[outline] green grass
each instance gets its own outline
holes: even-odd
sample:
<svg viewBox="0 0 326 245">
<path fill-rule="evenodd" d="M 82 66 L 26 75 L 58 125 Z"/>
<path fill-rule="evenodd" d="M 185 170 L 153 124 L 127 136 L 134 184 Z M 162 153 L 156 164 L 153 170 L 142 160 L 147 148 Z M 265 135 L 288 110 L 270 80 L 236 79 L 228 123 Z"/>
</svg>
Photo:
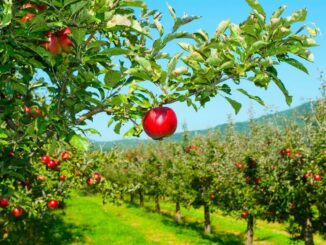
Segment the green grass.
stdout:
<svg viewBox="0 0 326 245">
<path fill-rule="evenodd" d="M 154 203 L 148 203 L 144 208 L 140 208 L 136 205 L 122 204 L 120 207 L 110 203 L 103 205 L 100 196 L 85 196 L 74 194 L 67 202 L 67 208 L 64 210 L 65 214 L 58 212 L 63 219 L 56 232 L 61 234 L 59 243 L 53 240 L 53 244 L 82 244 L 139 245 L 161 244 L 164 245 L 181 245 L 196 244 L 200 245 L 213 244 L 226 244 L 235 245 L 244 243 L 246 225 L 244 220 L 238 220 L 231 217 L 226 217 L 216 213 L 212 214 L 213 235 L 206 235 L 202 232 L 203 228 L 203 210 L 187 209 L 182 209 L 183 221 L 178 225 L 173 218 L 174 205 L 170 203 L 161 203 L 162 213 L 160 214 L 153 212 Z M 279 224 L 270 224 L 263 222 L 258 222 L 255 232 L 255 244 L 289 244 L 291 241 L 283 226 Z M 322 245 L 326 243 L 326 242 L 315 236 L 316 244 Z M 69 226 L 68 233 L 64 235 L 65 231 Z M 60 225 L 63 226 L 60 230 Z"/>
</svg>

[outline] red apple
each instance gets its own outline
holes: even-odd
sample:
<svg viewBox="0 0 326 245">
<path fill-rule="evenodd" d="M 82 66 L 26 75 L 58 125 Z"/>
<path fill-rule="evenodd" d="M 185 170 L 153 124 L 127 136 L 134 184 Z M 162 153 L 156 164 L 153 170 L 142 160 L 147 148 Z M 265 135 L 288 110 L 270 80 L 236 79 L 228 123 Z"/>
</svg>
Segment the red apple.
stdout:
<svg viewBox="0 0 326 245">
<path fill-rule="evenodd" d="M 14 157 L 14 153 L 15 152 L 11 151 L 7 154 L 11 157 Z"/>
<path fill-rule="evenodd" d="M 281 156 L 287 156 L 285 155 L 290 156 L 291 154 L 291 149 L 289 148 L 285 148 L 280 151 Z"/>
<path fill-rule="evenodd" d="M 42 182 L 46 180 L 46 178 L 47 177 L 38 175 L 36 178 L 38 182 Z"/>
<path fill-rule="evenodd" d="M 314 176 L 314 180 L 317 181 L 321 181 L 321 175 L 319 174 L 315 174 Z"/>
<path fill-rule="evenodd" d="M 0 200 L 0 207 L 5 207 L 9 206 L 9 199 L 8 198 L 2 197 Z"/>
<path fill-rule="evenodd" d="M 236 168 L 239 169 L 244 169 L 245 167 L 246 166 L 242 163 L 239 162 L 235 164 Z"/>
<path fill-rule="evenodd" d="M 30 3 L 27 3 L 23 5 L 23 9 L 31 8 L 35 9 L 38 7 L 34 4 Z"/>
<path fill-rule="evenodd" d="M 53 55 L 57 55 L 57 54 L 61 53 L 61 47 L 57 37 L 53 32 L 48 32 L 47 34 L 48 40 L 49 41 L 40 45 L 42 46 L 47 50 Z"/>
<path fill-rule="evenodd" d="M 27 113 L 31 112 L 32 110 L 32 108 L 30 107 L 25 106 L 24 108 L 24 112 Z"/>
<path fill-rule="evenodd" d="M 13 209 L 12 209 L 11 213 L 14 217 L 18 217 L 22 216 L 24 212 L 22 208 L 21 207 L 17 207 Z"/>
<path fill-rule="evenodd" d="M 71 47 L 73 46 L 73 43 L 69 37 L 69 34 L 71 34 L 71 29 L 68 27 L 64 29 L 59 33 L 58 39 L 61 46 L 64 51 L 68 53 L 71 51 Z"/>
<path fill-rule="evenodd" d="M 255 183 L 258 184 L 260 183 L 262 179 L 260 177 L 256 177 L 255 179 Z"/>
<path fill-rule="evenodd" d="M 36 14 L 28 13 L 24 15 L 21 20 L 22 23 L 25 23 L 30 20 L 35 16 L 35 15 Z"/>
<path fill-rule="evenodd" d="M 177 127 L 177 118 L 175 112 L 171 109 L 167 107 L 158 107 L 156 108 L 150 109 L 150 110 L 146 112 L 142 121 L 143 127 L 147 135 L 154 139 L 161 139 L 168 136 L 172 135 L 175 131 Z"/>
<path fill-rule="evenodd" d="M 41 162 L 44 164 L 48 164 L 51 160 L 49 156 L 48 155 L 45 155 L 41 156 Z"/>
<path fill-rule="evenodd" d="M 58 206 L 59 202 L 57 200 L 53 199 L 52 199 L 48 201 L 48 206 L 49 208 L 54 209 Z"/>
<path fill-rule="evenodd" d="M 64 151 L 61 156 L 61 158 L 63 161 L 66 160 L 70 158 L 70 152 L 66 151 Z"/>
<path fill-rule="evenodd" d="M 302 157 L 301 153 L 297 152 L 294 154 L 296 158 L 301 158 Z"/>
<path fill-rule="evenodd" d="M 246 218 L 248 217 L 249 213 L 247 211 L 243 211 L 245 212 L 242 212 L 241 217 L 245 219 Z"/>
<path fill-rule="evenodd" d="M 93 173 L 93 178 L 98 182 L 100 182 L 102 178 L 101 174 L 97 172 Z"/>
<path fill-rule="evenodd" d="M 211 194 L 210 197 L 210 199 L 214 200 L 216 197 L 216 195 L 215 194 Z"/>
<path fill-rule="evenodd" d="M 94 178 L 91 177 L 86 180 L 87 185 L 92 186 L 90 185 L 94 185 L 95 181 Z"/>
<path fill-rule="evenodd" d="M 37 6 L 37 8 L 39 11 L 43 11 L 43 10 L 47 9 L 47 5 L 45 4 L 41 4 Z"/>
<path fill-rule="evenodd" d="M 50 160 L 47 164 L 47 165 L 49 168 L 53 168 L 57 166 L 57 164 L 54 160 Z"/>
<path fill-rule="evenodd" d="M 61 175 L 59 177 L 60 182 L 61 181 L 65 181 L 66 177 L 67 176 Z"/>
</svg>

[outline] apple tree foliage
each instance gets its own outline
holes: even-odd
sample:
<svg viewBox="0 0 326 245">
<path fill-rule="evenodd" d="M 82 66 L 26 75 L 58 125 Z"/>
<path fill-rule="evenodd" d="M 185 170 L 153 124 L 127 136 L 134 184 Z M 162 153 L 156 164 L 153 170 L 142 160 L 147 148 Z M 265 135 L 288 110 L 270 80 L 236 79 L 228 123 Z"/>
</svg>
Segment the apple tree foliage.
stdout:
<svg viewBox="0 0 326 245">
<path fill-rule="evenodd" d="M 238 112 L 241 105 L 231 98 L 231 93 L 235 90 L 263 104 L 263 100 L 240 88 L 243 78 L 258 87 L 267 89 L 271 83 L 275 83 L 285 96 L 287 103 L 291 103 L 291 98 L 277 73 L 277 64 L 286 63 L 307 73 L 300 59 L 312 61 L 313 57 L 309 49 L 314 46 L 315 29 L 302 27 L 296 30 L 292 27 L 306 19 L 307 9 L 298 10 L 288 17 L 282 17 L 285 7 L 280 7 L 269 18 L 258 1 L 246 0 L 252 9 L 248 18 L 238 25 L 224 20 L 211 37 L 204 29 L 190 33 L 182 30 L 182 26 L 198 18 L 198 16 L 188 16 L 178 17 L 172 7 L 168 6 L 174 24 L 169 32 L 161 23 L 162 14 L 158 11 L 149 9 L 143 1 L 131 0 L 29 0 L 5 0 L 0 2 L 0 170 L 0 195 L 10 199 L 10 206 L 1 208 L 0 222 L 4 239 L 15 229 L 17 221 L 26 222 L 33 217 L 41 217 L 48 212 L 46 204 L 52 197 L 62 201 L 69 185 L 57 181 L 60 175 L 65 174 L 73 185 L 78 167 L 75 159 L 60 160 L 61 153 L 68 149 L 73 157 L 88 149 L 88 140 L 81 135 L 97 131 L 86 127 L 87 120 L 92 120 L 97 113 L 105 113 L 110 116 L 109 125 L 113 124 L 115 132 L 120 133 L 121 126 L 129 122 L 133 125 L 124 135 L 139 135 L 142 130 L 140 119 L 150 107 L 181 101 L 197 109 L 198 105 L 203 106 L 213 97 L 221 94 Z M 58 161 L 53 168 L 41 164 L 39 158 L 45 154 Z M 180 45 L 180 52 L 175 54 L 167 53 L 166 48 L 171 43 Z M 23 217 L 13 218 L 10 211 L 16 207 L 23 207 Z M 46 176 L 46 181 L 36 181 L 39 175 Z M 235 89 L 231 86 L 232 82 L 240 86 Z M 87 173 L 85 177 L 93 171 L 84 169 Z M 149 89 L 153 85 L 158 89 Z"/>
</svg>

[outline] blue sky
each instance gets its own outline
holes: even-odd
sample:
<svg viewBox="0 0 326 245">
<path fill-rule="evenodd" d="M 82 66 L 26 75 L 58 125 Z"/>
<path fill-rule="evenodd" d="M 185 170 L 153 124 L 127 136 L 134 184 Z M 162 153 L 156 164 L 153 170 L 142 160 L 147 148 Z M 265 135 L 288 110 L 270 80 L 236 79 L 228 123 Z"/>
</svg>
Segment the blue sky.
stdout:
<svg viewBox="0 0 326 245">
<path fill-rule="evenodd" d="M 326 71 L 326 0 L 259 0 L 269 15 L 278 7 L 282 5 L 287 5 L 287 10 L 284 15 L 289 15 L 294 11 L 304 7 L 308 9 L 308 17 L 305 24 L 315 23 L 320 28 L 321 32 L 317 39 L 317 43 L 321 46 L 312 49 L 315 56 L 315 62 L 311 64 L 307 62 L 303 62 L 311 73 L 307 75 L 287 65 L 279 66 L 279 76 L 293 97 L 293 101 L 291 107 L 295 107 L 308 100 L 316 98 L 320 95 L 319 89 L 321 84 L 318 78 L 321 71 Z M 244 121 L 248 119 L 248 110 L 254 111 L 254 116 L 257 117 L 273 110 L 279 111 L 289 109 L 280 91 L 273 85 L 267 91 L 255 88 L 247 82 L 243 81 L 241 86 L 246 89 L 251 93 L 262 97 L 268 106 L 268 108 L 263 107 L 240 94 L 234 92 L 233 98 L 242 103 L 242 109 L 236 116 L 231 106 L 224 99 L 217 97 L 210 101 L 205 107 L 196 112 L 192 109 L 181 103 L 176 103 L 168 106 L 174 109 L 178 117 L 178 125 L 177 132 L 182 132 L 182 124 L 186 123 L 189 130 L 206 129 L 227 122 L 230 114 L 235 121 Z M 246 4 L 245 0 L 231 0 L 227 1 L 213 0 L 170 0 L 169 3 L 176 11 L 178 16 L 185 14 L 202 16 L 202 18 L 188 25 L 184 30 L 193 31 L 200 29 L 205 29 L 212 35 L 218 25 L 222 20 L 229 19 L 234 23 L 239 23 L 246 19 L 251 10 Z M 101 114 L 94 117 L 93 122 L 89 122 L 88 126 L 96 128 L 103 136 L 89 136 L 91 139 L 103 141 L 122 139 L 122 134 L 118 135 L 113 132 L 113 128 L 107 128 L 108 116 Z M 166 6 L 167 2 L 160 0 L 146 0 L 146 2 L 151 9 L 156 9 L 163 12 L 162 24 L 167 28 L 171 27 L 172 22 Z M 146 135 L 142 133 L 141 138 L 146 139 Z"/>
</svg>

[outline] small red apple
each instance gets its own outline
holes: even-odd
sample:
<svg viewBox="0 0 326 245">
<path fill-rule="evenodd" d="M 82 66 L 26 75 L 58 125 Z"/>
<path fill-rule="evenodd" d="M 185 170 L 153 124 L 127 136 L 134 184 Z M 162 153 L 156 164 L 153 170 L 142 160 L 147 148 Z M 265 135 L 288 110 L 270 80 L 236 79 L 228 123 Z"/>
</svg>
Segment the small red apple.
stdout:
<svg viewBox="0 0 326 245">
<path fill-rule="evenodd" d="M 217 197 L 216 196 L 215 194 L 211 194 L 210 197 L 211 200 L 213 200 Z"/>
<path fill-rule="evenodd" d="M 255 183 L 258 184 L 263 180 L 259 177 L 256 177 L 255 179 Z"/>
<path fill-rule="evenodd" d="M 314 176 L 314 180 L 317 181 L 321 181 L 321 175 L 319 174 L 315 174 Z"/>
<path fill-rule="evenodd" d="M 28 13 L 24 15 L 21 20 L 22 23 L 25 23 L 30 20 L 36 15 L 32 13 Z"/>
<path fill-rule="evenodd" d="M 47 165 L 49 168 L 53 168 L 57 166 L 57 164 L 54 160 L 50 160 L 47 164 Z"/>
<path fill-rule="evenodd" d="M 156 107 L 158 108 L 149 109 L 151 110 L 147 111 L 143 118 L 142 122 L 144 130 L 148 136 L 149 136 L 154 139 L 161 139 L 168 136 L 172 135 L 175 131 L 177 127 L 177 118 L 175 112 L 171 109 L 167 107 Z"/>
<path fill-rule="evenodd" d="M 57 37 L 53 32 L 48 32 L 47 35 L 48 41 L 45 43 L 41 44 L 41 46 L 42 46 L 47 50 L 53 55 L 57 55 L 57 54 L 61 53 L 61 47 Z"/>
<path fill-rule="evenodd" d="M 61 158 L 63 161 L 66 160 L 70 158 L 70 152 L 66 151 L 64 151 L 61 156 Z"/>
<path fill-rule="evenodd" d="M 102 179 L 102 177 L 100 173 L 96 172 L 94 173 L 93 174 L 93 178 L 98 182 L 100 182 Z"/>
<path fill-rule="evenodd" d="M 52 209 L 55 209 L 58 205 L 59 203 L 60 202 L 54 199 L 52 199 L 48 201 L 48 207 Z"/>
<path fill-rule="evenodd" d="M 34 4 L 30 3 L 25 3 L 27 4 L 24 4 L 22 8 L 24 9 L 31 8 L 35 9 L 38 7 Z"/>
<path fill-rule="evenodd" d="M 291 150 L 290 148 L 285 148 L 280 151 L 281 156 L 287 156 L 285 155 L 290 156 L 292 151 Z"/>
<path fill-rule="evenodd" d="M 8 157 L 14 157 L 15 153 L 14 155 L 14 151 L 9 151 L 8 155 L 10 156 Z"/>
<path fill-rule="evenodd" d="M 47 177 L 43 176 L 38 175 L 36 178 L 36 179 L 38 182 L 42 182 L 46 180 L 46 178 Z"/>
<path fill-rule="evenodd" d="M 0 207 L 5 207 L 9 206 L 9 199 L 8 198 L 2 197 L 0 200 Z"/>
<path fill-rule="evenodd" d="M 12 209 L 11 213 L 14 217 L 18 217 L 22 216 L 24 212 L 22 208 L 21 207 L 17 207 L 13 209 Z"/>
<path fill-rule="evenodd" d="M 245 168 L 245 165 L 242 163 L 238 162 L 235 164 L 236 168 L 240 170 Z"/>
<path fill-rule="evenodd" d="M 48 164 L 51 160 L 49 156 L 48 155 L 45 155 L 41 156 L 41 162 L 44 164 Z"/>
<path fill-rule="evenodd" d="M 37 8 L 39 11 L 43 11 L 43 10 L 47 9 L 47 5 L 45 4 L 41 4 L 37 6 Z"/>
<path fill-rule="evenodd" d="M 26 113 L 30 113 L 32 111 L 32 107 L 25 106 L 24 109 L 25 114 Z"/>
<path fill-rule="evenodd" d="M 71 34 L 71 29 L 68 27 L 60 31 L 58 38 L 60 44 L 63 50 L 68 53 L 71 51 L 71 47 L 73 46 L 73 43 L 69 37 L 69 34 Z"/>
<path fill-rule="evenodd" d="M 92 186 L 90 185 L 94 185 L 95 181 L 94 178 L 91 177 L 86 180 L 87 185 Z"/>
<path fill-rule="evenodd" d="M 66 176 L 62 175 L 60 175 L 59 178 L 60 181 L 64 182 L 66 180 Z"/>
<path fill-rule="evenodd" d="M 249 213 L 247 211 L 243 211 L 245 212 L 242 212 L 241 217 L 245 219 L 248 217 Z"/>
</svg>

